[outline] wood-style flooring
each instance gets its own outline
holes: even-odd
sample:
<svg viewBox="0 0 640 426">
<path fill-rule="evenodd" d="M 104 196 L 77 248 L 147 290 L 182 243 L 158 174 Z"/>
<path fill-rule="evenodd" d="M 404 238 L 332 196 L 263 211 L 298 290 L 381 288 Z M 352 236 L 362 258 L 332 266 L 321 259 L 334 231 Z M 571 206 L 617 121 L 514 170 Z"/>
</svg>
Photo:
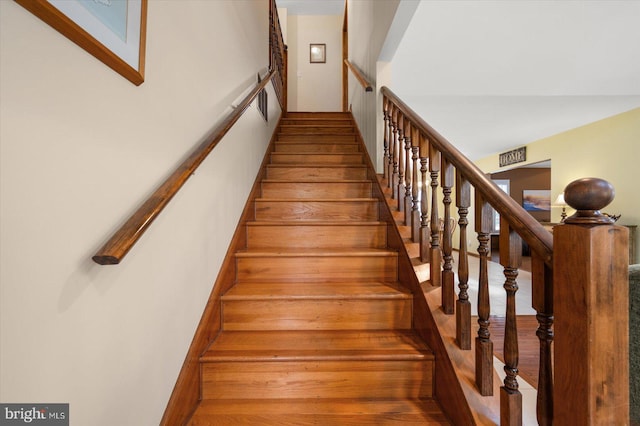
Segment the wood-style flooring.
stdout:
<svg viewBox="0 0 640 426">
<path fill-rule="evenodd" d="M 538 323 L 534 315 L 522 315 L 517 317 L 517 324 L 519 337 L 518 341 L 519 357 L 518 370 L 519 368 L 519 376 L 537 389 L 538 379 L 539 351 L 540 350 L 539 341 L 535 334 L 538 327 Z M 504 363 L 503 347 L 505 318 L 496 316 L 490 316 L 491 330 L 491 337 L 494 343 L 494 355 Z"/>
</svg>

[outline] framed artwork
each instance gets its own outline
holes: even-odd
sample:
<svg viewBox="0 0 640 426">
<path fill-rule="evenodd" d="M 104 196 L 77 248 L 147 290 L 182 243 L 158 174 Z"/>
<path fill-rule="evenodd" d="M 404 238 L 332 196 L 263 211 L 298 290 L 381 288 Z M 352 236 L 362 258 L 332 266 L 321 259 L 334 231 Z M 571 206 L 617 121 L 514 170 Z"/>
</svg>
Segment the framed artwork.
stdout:
<svg viewBox="0 0 640 426">
<path fill-rule="evenodd" d="M 310 63 L 326 63 L 326 44 L 310 44 Z"/>
<path fill-rule="evenodd" d="M 551 190 L 523 190 L 523 206 L 525 210 L 530 212 L 541 211 L 550 211 L 551 205 Z"/>
<path fill-rule="evenodd" d="M 147 0 L 14 0 L 19 4 L 82 48 L 134 84 L 139 86 L 144 80 L 144 62 L 145 55 Z"/>
</svg>

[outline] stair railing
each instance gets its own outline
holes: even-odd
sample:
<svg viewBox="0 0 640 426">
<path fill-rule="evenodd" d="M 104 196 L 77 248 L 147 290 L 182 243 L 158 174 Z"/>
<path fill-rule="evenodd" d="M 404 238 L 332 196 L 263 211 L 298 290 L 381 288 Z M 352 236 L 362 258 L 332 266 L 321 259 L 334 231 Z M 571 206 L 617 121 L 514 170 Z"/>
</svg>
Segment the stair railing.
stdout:
<svg viewBox="0 0 640 426">
<path fill-rule="evenodd" d="M 103 265 L 110 265 L 119 264 L 124 257 L 158 216 L 188 179 L 238 120 L 241 116 L 276 73 L 275 70 L 271 70 L 254 88 L 233 111 L 217 126 L 211 139 L 207 140 L 198 146 L 133 214 L 129 218 L 113 235 L 105 244 L 92 258 L 97 263 Z"/>
<path fill-rule="evenodd" d="M 287 78 L 288 56 L 287 46 L 284 41 L 277 10 L 277 6 L 275 0 L 270 0 L 270 30 L 269 34 L 270 60 L 269 69 L 275 69 L 277 72 L 273 80 L 274 90 L 279 101 L 280 107 L 284 113 L 287 109 Z"/>
<path fill-rule="evenodd" d="M 518 341 L 516 307 L 517 278 L 524 240 L 530 247 L 532 254 L 532 305 L 537 313 L 540 354 L 537 401 L 537 420 L 540 425 L 563 424 L 625 424 L 624 406 L 628 423 L 628 230 L 615 225 L 598 211 L 613 200 L 613 188 L 601 179 L 589 178 L 571 183 L 565 190 L 565 200 L 578 211 L 551 233 L 489 179 L 482 171 L 387 88 L 383 86 L 384 152 L 384 177 L 399 210 L 404 210 L 404 224 L 411 227 L 411 240 L 420 244 L 420 261 L 429 263 L 431 286 L 441 287 L 441 310 L 448 315 L 456 315 L 456 343 L 459 350 L 470 350 L 475 345 L 475 385 L 482 396 L 493 396 L 493 344 L 491 340 L 488 266 L 490 251 L 489 245 L 494 208 L 500 215 L 500 263 L 504 268 L 506 300 L 504 347 L 505 378 L 500 390 L 500 425 L 522 425 L 522 396 L 518 388 Z M 477 336 L 472 343 L 471 308 L 469 297 L 469 256 L 467 236 L 470 207 L 474 208 L 474 227 L 477 234 L 479 263 Z M 451 212 L 454 193 L 459 229 L 458 294 L 454 292 L 453 249 L 453 231 L 455 220 Z M 606 312 L 606 320 L 599 316 Z"/>
<path fill-rule="evenodd" d="M 343 59 L 345 64 L 352 73 L 356 79 L 366 92 L 372 92 L 373 88 L 371 84 L 361 71 L 347 59 Z"/>
<path fill-rule="evenodd" d="M 286 111 L 286 47 L 283 40 L 275 0 L 270 0 L 269 20 L 270 26 L 269 38 L 270 56 L 269 72 L 216 128 L 211 138 L 199 145 L 134 213 L 130 217 L 112 236 L 92 258 L 97 263 L 103 265 L 110 265 L 119 264 L 124 257 L 158 216 L 187 180 L 228 132 L 269 82 L 273 81 L 274 90 L 278 98 L 282 111 Z"/>
</svg>

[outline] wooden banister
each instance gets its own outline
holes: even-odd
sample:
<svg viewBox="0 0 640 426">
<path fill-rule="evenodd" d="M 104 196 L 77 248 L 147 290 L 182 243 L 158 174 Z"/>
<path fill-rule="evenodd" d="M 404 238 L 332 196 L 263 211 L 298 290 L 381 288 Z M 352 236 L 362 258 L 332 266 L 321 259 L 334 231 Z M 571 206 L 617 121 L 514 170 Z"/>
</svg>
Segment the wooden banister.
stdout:
<svg viewBox="0 0 640 426">
<path fill-rule="evenodd" d="M 267 75 L 217 127 L 211 139 L 200 144 L 192 153 L 142 205 L 113 235 L 107 242 L 92 258 L 97 263 L 103 265 L 112 265 L 120 262 L 182 186 L 242 115 L 259 93 L 277 72 L 272 69 Z"/>
<path fill-rule="evenodd" d="M 518 383 L 519 360 L 516 295 L 523 240 L 531 247 L 531 306 L 535 309 L 538 326 L 536 333 L 540 344 L 536 413 L 538 424 L 628 424 L 628 278 L 628 233 L 598 211 L 613 200 L 614 191 L 608 182 L 594 178 L 581 179 L 568 185 L 564 192 L 565 199 L 577 212 L 551 233 L 497 186 L 475 165 L 387 88 L 382 87 L 382 108 L 384 115 L 384 175 L 397 212 L 405 211 L 404 225 L 419 225 L 420 263 L 429 263 L 429 285 L 440 292 L 439 310 L 445 315 L 456 315 L 456 326 L 454 350 L 467 351 L 472 348 L 467 228 L 472 188 L 475 194 L 474 228 L 478 243 L 477 316 L 478 323 L 474 357 L 475 391 L 482 396 L 494 395 L 494 347 L 490 325 L 493 316 L 504 316 L 503 346 L 505 378 L 500 388 L 499 405 L 500 424 L 517 426 L 523 423 L 523 402 Z M 489 283 L 490 235 L 494 228 L 494 208 L 500 215 L 500 262 L 504 269 L 506 306 L 503 312 L 492 312 L 490 300 L 495 287 Z M 455 300 L 452 249 L 452 194 L 455 187 L 459 219 L 458 296 Z M 419 209 L 419 222 L 407 213 Z M 419 200 L 411 190 L 419 185 L 421 189 Z M 439 324 L 443 331 L 447 326 L 444 321 Z M 418 151 L 410 157 L 409 149 Z M 469 371 L 461 371 L 467 378 Z"/>
<path fill-rule="evenodd" d="M 286 111 L 287 107 L 287 64 L 288 58 L 287 47 L 284 41 L 276 5 L 275 0 L 271 0 L 269 17 L 270 21 L 270 31 L 269 38 L 270 58 L 269 69 L 273 69 L 277 71 L 273 81 L 274 90 L 279 101 L 282 111 Z"/>
<path fill-rule="evenodd" d="M 553 242 L 552 235 L 536 220 L 522 208 L 519 204 L 500 189 L 472 162 L 459 151 L 452 144 L 429 125 L 390 90 L 386 87 L 382 87 L 381 91 L 399 110 L 404 117 L 412 122 L 428 138 L 430 143 L 465 177 L 467 181 L 481 193 L 486 201 L 502 216 L 507 216 L 511 227 L 549 266 L 552 262 Z"/>
<path fill-rule="evenodd" d="M 345 59 L 344 62 L 351 71 L 356 79 L 365 90 L 367 92 L 372 92 L 373 88 L 371 84 L 357 67 L 351 63 L 348 59 Z"/>
</svg>

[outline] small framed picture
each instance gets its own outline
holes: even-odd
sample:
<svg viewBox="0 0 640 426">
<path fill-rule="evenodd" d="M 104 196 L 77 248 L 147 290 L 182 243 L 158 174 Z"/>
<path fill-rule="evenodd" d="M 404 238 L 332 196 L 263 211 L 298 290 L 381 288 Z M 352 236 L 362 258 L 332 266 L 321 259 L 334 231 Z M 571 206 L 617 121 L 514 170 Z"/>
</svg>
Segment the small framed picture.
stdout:
<svg viewBox="0 0 640 426">
<path fill-rule="evenodd" d="M 326 44 L 310 44 L 310 63 L 326 63 Z"/>
</svg>

